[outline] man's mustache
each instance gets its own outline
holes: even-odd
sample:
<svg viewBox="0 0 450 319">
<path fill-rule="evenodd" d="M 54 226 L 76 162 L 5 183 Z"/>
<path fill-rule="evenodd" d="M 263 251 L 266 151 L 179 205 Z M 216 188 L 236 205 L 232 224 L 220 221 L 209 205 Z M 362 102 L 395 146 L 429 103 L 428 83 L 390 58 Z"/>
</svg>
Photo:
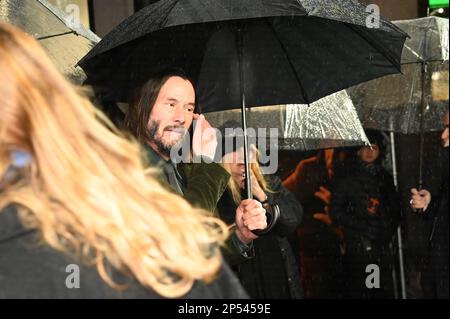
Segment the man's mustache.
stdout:
<svg viewBox="0 0 450 319">
<path fill-rule="evenodd" d="M 171 125 L 173 126 L 166 126 L 164 129 L 164 131 L 175 131 L 181 134 L 185 134 L 187 133 L 187 129 L 183 126 Z"/>
</svg>

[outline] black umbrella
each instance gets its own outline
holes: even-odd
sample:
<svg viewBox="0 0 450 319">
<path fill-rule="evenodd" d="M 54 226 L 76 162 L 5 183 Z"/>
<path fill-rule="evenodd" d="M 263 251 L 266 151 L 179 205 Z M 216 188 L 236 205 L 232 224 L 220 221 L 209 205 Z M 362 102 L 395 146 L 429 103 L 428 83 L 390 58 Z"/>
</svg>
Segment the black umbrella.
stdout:
<svg viewBox="0 0 450 319">
<path fill-rule="evenodd" d="M 80 63 L 88 76 L 87 84 L 93 85 L 101 98 L 116 101 L 126 101 L 131 90 L 146 80 L 155 69 L 165 65 L 183 68 L 197 83 L 199 105 L 204 113 L 241 107 L 244 132 L 246 127 L 245 107 L 281 104 L 308 104 L 320 98 L 355 84 L 385 75 L 399 72 L 400 57 L 406 34 L 390 23 L 381 18 L 378 28 L 367 28 L 366 23 L 368 16 L 363 5 L 354 0 L 270 0 L 162 0 L 141 10 L 123 22 L 103 39 Z M 250 176 L 247 164 L 247 194 L 251 197 Z"/>
</svg>

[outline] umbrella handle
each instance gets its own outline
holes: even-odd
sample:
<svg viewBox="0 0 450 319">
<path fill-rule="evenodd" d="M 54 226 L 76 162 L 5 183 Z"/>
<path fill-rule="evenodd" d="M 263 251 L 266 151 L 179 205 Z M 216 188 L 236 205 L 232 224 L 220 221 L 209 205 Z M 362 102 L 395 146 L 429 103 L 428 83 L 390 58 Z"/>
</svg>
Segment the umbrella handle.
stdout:
<svg viewBox="0 0 450 319">
<path fill-rule="evenodd" d="M 261 230 L 253 230 L 252 233 L 258 236 L 261 236 L 266 235 L 271 232 L 271 231 L 275 226 L 280 216 L 280 210 L 278 206 L 279 205 L 270 205 L 270 209 L 266 211 L 266 215 L 268 222 L 267 221 L 267 226 L 265 229 Z"/>
</svg>

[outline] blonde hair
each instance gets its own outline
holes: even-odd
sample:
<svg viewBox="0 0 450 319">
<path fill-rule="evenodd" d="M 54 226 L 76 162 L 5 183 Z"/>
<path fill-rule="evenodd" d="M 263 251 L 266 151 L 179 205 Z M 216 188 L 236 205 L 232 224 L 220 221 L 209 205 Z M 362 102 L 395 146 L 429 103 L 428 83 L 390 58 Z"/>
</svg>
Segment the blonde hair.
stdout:
<svg viewBox="0 0 450 319">
<path fill-rule="evenodd" d="M 14 27 L 0 22 L 0 180 L 12 164 L 11 153 L 17 150 L 28 152 L 32 158 L 31 162 L 20 170 L 20 178 L 3 182 L 0 191 L 0 210 L 11 204 L 16 204 L 24 224 L 39 230 L 43 240 L 52 247 L 96 264 L 100 276 L 114 288 L 120 288 L 109 276 L 105 267 L 106 260 L 119 270 L 131 274 L 143 285 L 166 297 L 180 297 L 190 290 L 195 280 L 212 281 L 221 265 L 220 247 L 227 235 L 226 225 L 218 219 L 207 216 L 205 212 L 196 210 L 185 200 L 167 191 L 156 181 L 153 168 L 147 175 L 138 143 L 130 141 L 120 134 L 110 121 L 72 87 L 57 71 L 39 44 L 31 37 Z"/>
<path fill-rule="evenodd" d="M 270 188 L 267 181 L 261 171 L 259 163 L 260 152 L 254 145 L 250 145 L 250 151 L 252 151 L 256 154 L 255 159 L 250 165 L 250 169 L 253 173 L 261 188 L 266 192 L 274 192 Z M 233 179 L 235 178 L 230 178 L 228 184 L 228 188 L 234 201 L 236 205 L 240 204 L 242 200 L 241 190 L 239 184 Z M 231 167 L 232 163 L 223 163 L 221 164 L 231 175 Z"/>
</svg>

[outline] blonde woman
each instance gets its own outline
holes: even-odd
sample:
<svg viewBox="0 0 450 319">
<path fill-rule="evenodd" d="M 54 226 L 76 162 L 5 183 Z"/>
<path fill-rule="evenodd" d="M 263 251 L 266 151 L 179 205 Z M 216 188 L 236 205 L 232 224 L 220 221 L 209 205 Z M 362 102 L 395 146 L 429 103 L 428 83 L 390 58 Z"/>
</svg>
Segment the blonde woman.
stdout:
<svg viewBox="0 0 450 319">
<path fill-rule="evenodd" d="M 0 211 L 0 298 L 136 298 L 184 297 L 205 298 L 245 297 L 245 293 L 222 261 L 219 249 L 227 234 L 226 226 L 220 221 L 195 210 L 183 199 L 166 191 L 155 179 L 153 170 L 146 175 L 139 147 L 121 136 L 110 122 L 71 86 L 57 71 L 36 41 L 15 27 L 0 22 Z"/>
<path fill-rule="evenodd" d="M 273 211 L 275 205 L 279 207 L 280 217 L 270 232 L 253 240 L 254 258 L 240 263 L 235 270 L 242 284 L 252 298 L 275 299 L 302 298 L 302 293 L 296 261 L 287 237 L 293 234 L 301 220 L 303 209 L 290 192 L 282 186 L 280 179 L 275 176 L 263 175 L 258 162 L 258 150 L 252 145 L 250 151 L 252 188 L 253 198 L 260 202 L 267 211 Z M 234 149 L 225 154 L 222 160 L 224 167 L 228 170 L 232 177 L 229 182 L 228 189 L 220 200 L 218 206 L 219 213 L 222 219 L 230 225 L 233 221 L 233 215 L 229 213 L 234 211 L 243 200 L 243 196 L 245 184 L 245 170 L 243 148 L 239 138 L 234 137 L 232 143 L 224 141 L 223 145 L 233 145 Z"/>
</svg>

